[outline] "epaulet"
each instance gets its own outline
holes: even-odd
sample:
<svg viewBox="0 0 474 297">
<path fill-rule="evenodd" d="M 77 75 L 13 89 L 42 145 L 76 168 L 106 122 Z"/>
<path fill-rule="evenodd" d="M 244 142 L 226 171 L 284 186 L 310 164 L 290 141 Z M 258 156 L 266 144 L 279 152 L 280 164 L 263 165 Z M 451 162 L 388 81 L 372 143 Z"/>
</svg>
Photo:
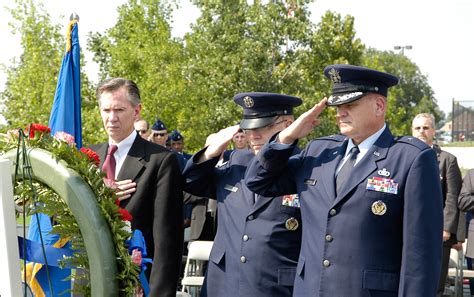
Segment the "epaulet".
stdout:
<svg viewBox="0 0 474 297">
<path fill-rule="evenodd" d="M 425 143 L 417 138 L 412 136 L 397 136 L 396 138 L 395 136 L 395 141 L 398 142 L 409 144 L 418 148 L 421 150 L 423 150 L 429 148 L 429 146 Z"/>
<path fill-rule="evenodd" d="M 346 138 L 347 137 L 341 134 L 332 134 L 334 135 L 325 136 L 315 139 L 315 141 L 323 140 L 326 141 L 342 142 L 345 141 Z"/>
</svg>

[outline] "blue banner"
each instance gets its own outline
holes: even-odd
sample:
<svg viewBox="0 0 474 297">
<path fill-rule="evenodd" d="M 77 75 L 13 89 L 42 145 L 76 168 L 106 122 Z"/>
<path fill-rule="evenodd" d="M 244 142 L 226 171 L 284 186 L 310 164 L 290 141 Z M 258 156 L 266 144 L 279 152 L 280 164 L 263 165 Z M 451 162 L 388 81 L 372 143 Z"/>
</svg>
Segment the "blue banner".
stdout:
<svg viewBox="0 0 474 297">
<path fill-rule="evenodd" d="M 82 148 L 82 134 L 81 111 L 81 92 L 80 69 L 80 50 L 78 34 L 78 25 L 76 19 L 70 22 L 68 29 L 66 52 L 62 62 L 61 68 L 59 73 L 56 91 L 49 121 L 49 126 L 53 136 L 58 132 L 66 132 L 74 137 L 77 148 Z"/>
</svg>

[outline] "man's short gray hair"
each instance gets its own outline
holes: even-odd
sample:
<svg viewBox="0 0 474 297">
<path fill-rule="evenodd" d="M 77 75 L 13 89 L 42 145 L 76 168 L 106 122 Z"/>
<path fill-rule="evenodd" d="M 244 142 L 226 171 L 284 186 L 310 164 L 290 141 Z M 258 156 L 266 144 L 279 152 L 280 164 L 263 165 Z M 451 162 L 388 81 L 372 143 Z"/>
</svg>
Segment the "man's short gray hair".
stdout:
<svg viewBox="0 0 474 297">
<path fill-rule="evenodd" d="M 420 113 L 415 116 L 412 122 L 412 127 L 415 120 L 419 118 L 426 118 L 430 119 L 431 123 L 431 127 L 434 128 L 435 128 L 435 119 L 433 114 L 429 113 Z"/>
<path fill-rule="evenodd" d="M 129 101 L 134 107 L 140 104 L 141 101 L 140 96 L 140 91 L 136 83 L 131 80 L 126 79 L 122 78 L 110 78 L 101 82 L 97 88 L 96 92 L 96 96 L 99 101 L 101 94 L 107 92 L 113 92 L 123 87 L 127 92 Z M 100 105 L 100 100 L 99 103 Z"/>
</svg>

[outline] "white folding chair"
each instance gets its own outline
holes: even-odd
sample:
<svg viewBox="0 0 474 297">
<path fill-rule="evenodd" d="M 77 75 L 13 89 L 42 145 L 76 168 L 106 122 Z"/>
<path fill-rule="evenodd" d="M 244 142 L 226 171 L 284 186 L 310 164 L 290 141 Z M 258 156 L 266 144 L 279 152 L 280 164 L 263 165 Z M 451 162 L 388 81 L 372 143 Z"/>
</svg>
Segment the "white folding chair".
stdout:
<svg viewBox="0 0 474 297">
<path fill-rule="evenodd" d="M 463 285 L 465 279 L 474 279 L 474 270 L 468 270 L 464 256 L 466 252 L 467 241 L 462 244 L 463 248 L 461 251 L 456 251 L 455 249 L 451 249 L 449 267 L 448 273 L 448 277 L 453 278 L 455 286 L 454 289 L 454 295 L 457 297 L 463 297 Z"/>
<path fill-rule="evenodd" d="M 448 272 L 448 278 L 454 279 L 454 296 L 459 297 L 463 297 L 463 278 L 464 264 L 463 266 L 464 255 L 463 251 L 458 251 L 454 249 L 450 249 L 450 256 Z"/>
<path fill-rule="evenodd" d="M 213 242 L 211 241 L 194 241 L 189 243 L 188 249 L 188 253 L 183 278 L 181 282 L 182 288 L 182 292 L 186 292 L 190 293 L 194 296 L 198 296 L 199 293 L 204 281 L 204 277 L 203 268 L 205 263 L 209 260 L 209 256 L 212 248 Z"/>
</svg>

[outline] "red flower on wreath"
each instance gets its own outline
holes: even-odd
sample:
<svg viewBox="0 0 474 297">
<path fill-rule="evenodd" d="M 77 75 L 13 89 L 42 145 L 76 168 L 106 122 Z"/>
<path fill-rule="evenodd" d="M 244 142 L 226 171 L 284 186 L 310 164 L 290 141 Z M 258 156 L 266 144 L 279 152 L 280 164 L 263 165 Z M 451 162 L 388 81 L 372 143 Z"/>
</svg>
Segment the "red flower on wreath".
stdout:
<svg viewBox="0 0 474 297">
<path fill-rule="evenodd" d="M 119 212 L 123 221 L 132 221 L 133 217 L 132 216 L 126 209 L 119 207 Z"/>
<path fill-rule="evenodd" d="M 115 202 L 116 205 L 119 206 L 119 212 L 121 216 L 123 221 L 132 221 L 133 217 L 128 211 L 129 210 L 123 209 L 125 208 L 120 207 L 120 203 L 119 199 L 116 199 Z"/>
<path fill-rule="evenodd" d="M 100 159 L 98 155 L 95 151 L 91 150 L 92 149 L 82 147 L 80 150 L 80 151 L 88 157 L 90 161 L 95 162 L 93 163 L 97 166 L 99 166 L 100 162 Z"/>
<path fill-rule="evenodd" d="M 74 136 L 63 131 L 59 131 L 55 133 L 54 138 L 58 139 L 58 140 L 66 142 L 67 144 L 71 146 L 75 144 L 75 140 Z"/>
<path fill-rule="evenodd" d="M 51 131 L 52 130 L 48 127 L 40 124 L 31 124 L 29 130 L 29 138 L 34 138 L 36 132 L 40 132 L 41 134 L 46 133 L 50 133 Z"/>
</svg>

